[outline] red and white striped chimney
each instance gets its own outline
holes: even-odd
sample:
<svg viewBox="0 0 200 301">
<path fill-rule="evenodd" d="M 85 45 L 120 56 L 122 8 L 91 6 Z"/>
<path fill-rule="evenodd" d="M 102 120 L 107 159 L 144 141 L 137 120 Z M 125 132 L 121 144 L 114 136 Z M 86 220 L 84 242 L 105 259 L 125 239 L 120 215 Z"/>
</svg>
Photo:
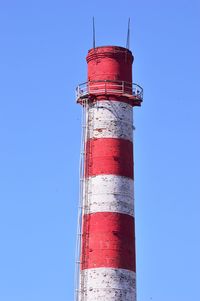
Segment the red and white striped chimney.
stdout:
<svg viewBox="0 0 200 301">
<path fill-rule="evenodd" d="M 135 237 L 134 201 L 133 142 L 133 107 L 142 105 L 143 91 L 141 87 L 132 83 L 132 68 L 133 56 L 130 50 L 122 47 L 112 46 L 105 46 L 90 49 L 87 56 L 88 70 L 88 82 L 77 87 L 77 102 L 85 106 L 86 116 L 86 126 L 84 168 L 84 190 L 82 198 L 83 205 L 79 280 L 80 280 L 78 301 L 136 301 L 136 270 Z"/>
</svg>

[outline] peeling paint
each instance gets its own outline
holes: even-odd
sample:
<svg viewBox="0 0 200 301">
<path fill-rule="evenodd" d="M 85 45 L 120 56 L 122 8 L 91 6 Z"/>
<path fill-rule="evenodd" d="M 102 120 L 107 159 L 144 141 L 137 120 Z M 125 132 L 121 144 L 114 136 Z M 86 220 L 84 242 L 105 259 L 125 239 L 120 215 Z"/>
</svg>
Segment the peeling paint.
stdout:
<svg viewBox="0 0 200 301">
<path fill-rule="evenodd" d="M 88 301 L 136 301 L 136 277 L 134 272 L 123 269 L 99 268 L 96 269 L 91 269 L 81 271 L 81 279 L 84 279 L 84 283 L 82 282 L 80 286 L 81 291 L 80 293 L 80 297 L 79 301 L 87 300 Z"/>
<path fill-rule="evenodd" d="M 120 176 L 108 175 L 97 175 L 99 176 L 91 177 L 86 180 L 87 192 L 86 196 L 84 199 L 84 212 L 85 214 L 97 212 L 115 212 L 127 214 L 134 216 L 134 199 L 133 184 L 133 180 L 129 178 Z"/>
<path fill-rule="evenodd" d="M 105 101 L 99 101 L 96 103 L 91 103 L 89 106 L 89 118 L 88 122 L 89 132 L 89 138 L 119 138 L 128 140 L 133 141 L 133 111 L 132 106 L 123 102 L 109 101 L 103 100 Z"/>
</svg>

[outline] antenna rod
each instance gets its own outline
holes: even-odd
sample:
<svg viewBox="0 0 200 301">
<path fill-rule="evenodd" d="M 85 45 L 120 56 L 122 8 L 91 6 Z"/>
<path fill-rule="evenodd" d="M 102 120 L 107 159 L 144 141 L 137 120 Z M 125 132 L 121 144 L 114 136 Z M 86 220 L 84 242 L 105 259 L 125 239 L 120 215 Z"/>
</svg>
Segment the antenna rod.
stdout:
<svg viewBox="0 0 200 301">
<path fill-rule="evenodd" d="M 130 17 L 128 20 L 128 26 L 127 37 L 126 48 L 129 49 L 130 47 Z"/>
<path fill-rule="evenodd" d="M 93 16 L 93 48 L 95 48 L 95 20 Z"/>
</svg>

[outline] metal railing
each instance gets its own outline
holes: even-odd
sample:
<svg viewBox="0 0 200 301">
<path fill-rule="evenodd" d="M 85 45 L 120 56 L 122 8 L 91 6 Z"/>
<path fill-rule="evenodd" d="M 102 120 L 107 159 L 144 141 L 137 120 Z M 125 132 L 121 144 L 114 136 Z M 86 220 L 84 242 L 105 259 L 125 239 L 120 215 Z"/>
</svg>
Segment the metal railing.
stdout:
<svg viewBox="0 0 200 301">
<path fill-rule="evenodd" d="M 140 100 L 141 102 L 143 99 L 143 91 L 142 87 L 134 83 L 130 83 L 125 81 L 97 80 L 99 81 L 90 81 L 80 84 L 76 89 L 76 99 L 77 101 L 82 98 L 86 97 L 90 95 L 112 94 L 122 95 L 127 96 L 135 97 L 135 98 Z"/>
</svg>

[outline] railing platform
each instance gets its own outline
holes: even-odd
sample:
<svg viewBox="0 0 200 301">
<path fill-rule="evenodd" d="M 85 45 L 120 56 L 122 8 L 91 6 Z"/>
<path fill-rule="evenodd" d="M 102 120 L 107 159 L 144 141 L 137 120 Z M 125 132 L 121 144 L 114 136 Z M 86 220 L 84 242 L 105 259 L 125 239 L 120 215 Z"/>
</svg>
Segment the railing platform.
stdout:
<svg viewBox="0 0 200 301">
<path fill-rule="evenodd" d="M 103 95 L 110 95 L 121 96 L 127 98 L 131 103 L 132 101 L 134 106 L 140 106 L 142 101 L 143 101 L 143 91 L 142 87 L 134 83 L 130 83 L 123 81 L 100 80 L 98 81 L 90 81 L 80 84 L 76 89 L 76 100 L 78 103 L 82 103 L 84 99 L 95 99 L 95 97 Z"/>
</svg>

